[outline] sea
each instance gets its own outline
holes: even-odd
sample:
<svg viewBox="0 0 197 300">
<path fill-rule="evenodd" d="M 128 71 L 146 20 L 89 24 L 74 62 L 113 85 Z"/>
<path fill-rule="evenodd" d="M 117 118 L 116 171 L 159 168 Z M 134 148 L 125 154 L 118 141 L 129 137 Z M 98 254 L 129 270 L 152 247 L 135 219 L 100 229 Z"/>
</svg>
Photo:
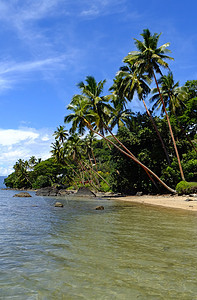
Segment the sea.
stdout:
<svg viewBox="0 0 197 300">
<path fill-rule="evenodd" d="M 0 299 L 21 300 L 75 299 L 98 300 L 116 299 L 121 300 L 142 300 L 147 299 L 154 300 L 193 300 L 197 299 L 197 213 L 188 211 L 163 208 L 114 200 L 65 197 L 60 198 L 35 196 L 35 192 L 30 192 L 32 198 L 24 198 L 12 197 L 19 191 L 7 190 L 0 190 Z M 64 207 L 54 207 L 56 201 L 63 203 Z M 94 210 L 99 205 L 104 206 L 104 210 Z"/>
<path fill-rule="evenodd" d="M 0 190 L 2 188 L 6 188 L 6 187 L 4 183 L 4 179 L 7 177 L 5 176 L 0 176 Z"/>
</svg>

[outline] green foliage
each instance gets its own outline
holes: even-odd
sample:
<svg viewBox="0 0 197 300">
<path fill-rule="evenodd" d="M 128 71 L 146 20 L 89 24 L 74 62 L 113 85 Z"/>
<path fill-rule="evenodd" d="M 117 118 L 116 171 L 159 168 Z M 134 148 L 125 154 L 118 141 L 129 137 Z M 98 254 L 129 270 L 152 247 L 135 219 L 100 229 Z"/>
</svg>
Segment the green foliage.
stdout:
<svg viewBox="0 0 197 300">
<path fill-rule="evenodd" d="M 137 114 L 134 118 L 135 124 L 133 124 L 131 128 L 132 132 L 126 128 L 120 128 L 118 132 L 118 137 L 125 146 L 141 161 L 148 167 L 155 172 L 159 177 L 161 174 L 162 166 L 166 168 L 167 164 L 164 153 L 161 149 L 160 142 L 157 137 L 157 136 L 153 130 L 151 130 L 151 124 L 149 120 L 145 115 L 141 115 Z M 112 153 L 112 159 L 114 163 L 114 167 L 111 173 L 111 182 L 112 188 L 114 192 L 119 192 L 129 194 L 134 194 L 138 191 L 149 192 L 155 192 L 162 191 L 161 187 L 157 182 L 157 187 L 152 183 L 147 175 L 143 169 L 132 160 L 120 152 L 113 148 Z M 140 125 L 138 126 L 139 118 L 140 120 Z"/>
<path fill-rule="evenodd" d="M 16 183 L 17 177 L 15 172 L 11 173 L 8 177 L 4 179 L 4 184 L 7 186 L 5 187 L 12 188 L 17 188 Z"/>
<path fill-rule="evenodd" d="M 109 186 L 104 182 L 102 181 L 100 185 L 101 185 L 100 190 L 100 191 L 105 192 L 110 192 L 111 190 Z"/>
<path fill-rule="evenodd" d="M 32 188 L 35 189 L 39 189 L 45 187 L 52 185 L 51 184 L 49 177 L 44 175 L 39 175 L 36 179 L 32 185 Z"/>
<path fill-rule="evenodd" d="M 181 195 L 182 194 L 188 194 L 197 192 L 197 182 L 190 182 L 182 181 L 178 183 L 176 187 L 176 189 L 177 193 Z"/>
</svg>

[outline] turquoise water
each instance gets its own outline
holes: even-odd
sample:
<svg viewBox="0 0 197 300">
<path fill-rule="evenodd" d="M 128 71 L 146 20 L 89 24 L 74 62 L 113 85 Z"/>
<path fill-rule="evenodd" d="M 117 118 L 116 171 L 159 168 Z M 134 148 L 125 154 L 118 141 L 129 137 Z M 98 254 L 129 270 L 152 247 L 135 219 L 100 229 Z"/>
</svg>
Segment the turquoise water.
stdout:
<svg viewBox="0 0 197 300">
<path fill-rule="evenodd" d="M 0 299 L 109 299 L 176 299 L 193 300 L 197 298 L 197 214 L 193 212 L 166 209 L 108 200 L 82 199 L 71 200 L 59 199 L 64 204 L 64 208 L 55 208 L 54 204 L 58 198 L 38 197 L 32 192 L 32 198 L 13 198 L 15 191 L 4 191 L 0 190 Z M 105 211 L 98 211 L 94 209 L 98 204 L 105 207 Z"/>
</svg>

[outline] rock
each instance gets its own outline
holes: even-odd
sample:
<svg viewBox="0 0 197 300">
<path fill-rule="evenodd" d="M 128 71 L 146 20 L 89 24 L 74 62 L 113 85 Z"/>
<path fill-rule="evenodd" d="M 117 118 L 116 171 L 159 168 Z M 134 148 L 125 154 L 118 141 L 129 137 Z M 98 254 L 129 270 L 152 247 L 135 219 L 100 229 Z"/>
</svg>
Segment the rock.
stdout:
<svg viewBox="0 0 197 300">
<path fill-rule="evenodd" d="M 60 202 L 56 202 L 54 206 L 57 207 L 63 207 L 64 205 Z"/>
<path fill-rule="evenodd" d="M 193 201 L 193 199 L 188 198 L 184 201 L 190 202 L 188 201 Z"/>
<path fill-rule="evenodd" d="M 137 191 L 136 196 L 142 196 L 143 192 L 138 192 Z"/>
<path fill-rule="evenodd" d="M 42 188 L 38 190 L 37 189 L 36 195 L 39 196 L 57 196 L 59 192 L 60 191 L 56 188 L 52 187 L 44 187 L 46 188 Z"/>
<path fill-rule="evenodd" d="M 75 194 L 75 196 L 84 197 L 96 197 L 96 195 L 86 187 L 80 187 L 79 189 Z"/>
<path fill-rule="evenodd" d="M 104 207 L 102 206 L 98 206 L 94 209 L 97 210 L 104 210 Z"/>
<path fill-rule="evenodd" d="M 63 196 L 72 194 L 72 191 L 68 191 L 65 189 L 60 189 L 58 195 L 59 196 Z"/>
<path fill-rule="evenodd" d="M 14 195 L 13 197 L 33 197 L 27 192 L 21 192 L 19 193 Z"/>
<path fill-rule="evenodd" d="M 197 194 L 191 194 L 188 196 L 192 197 L 196 197 L 197 199 Z"/>
</svg>

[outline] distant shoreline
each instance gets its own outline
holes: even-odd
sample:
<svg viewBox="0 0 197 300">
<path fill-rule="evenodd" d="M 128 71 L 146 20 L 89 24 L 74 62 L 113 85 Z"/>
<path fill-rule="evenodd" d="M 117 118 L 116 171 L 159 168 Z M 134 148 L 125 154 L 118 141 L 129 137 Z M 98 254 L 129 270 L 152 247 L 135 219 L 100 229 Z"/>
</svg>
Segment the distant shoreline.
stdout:
<svg viewBox="0 0 197 300">
<path fill-rule="evenodd" d="M 185 196 L 171 195 L 150 195 L 134 196 L 110 197 L 111 200 L 127 201 L 128 202 L 138 203 L 147 205 L 151 205 L 169 208 L 178 209 L 182 209 L 192 211 L 196 211 L 197 213 L 197 193 L 195 196 L 183 195 Z"/>
</svg>

